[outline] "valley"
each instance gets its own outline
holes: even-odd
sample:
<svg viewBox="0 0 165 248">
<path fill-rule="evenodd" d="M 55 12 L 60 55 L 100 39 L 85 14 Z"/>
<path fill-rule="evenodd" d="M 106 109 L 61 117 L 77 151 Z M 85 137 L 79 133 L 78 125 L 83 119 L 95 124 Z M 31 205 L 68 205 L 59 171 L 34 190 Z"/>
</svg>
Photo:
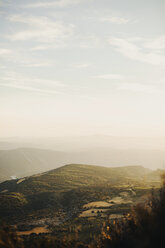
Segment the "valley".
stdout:
<svg viewBox="0 0 165 248">
<path fill-rule="evenodd" d="M 6 181 L 0 184 L 0 218 L 2 222 L 7 222 L 15 232 L 27 242 L 36 239 L 38 235 L 42 237 L 54 237 L 58 240 L 66 238 L 70 240 L 76 240 L 85 244 L 94 242 L 105 224 L 104 223 L 108 221 L 112 222 L 117 219 L 124 219 L 134 205 L 146 202 L 151 194 L 153 186 L 157 191 L 162 183 L 160 177 L 163 172 L 162 170 L 153 171 L 140 166 L 132 166 L 111 168 L 79 164 L 69 164 L 53 170 L 36 175 L 13 180 Z"/>
</svg>

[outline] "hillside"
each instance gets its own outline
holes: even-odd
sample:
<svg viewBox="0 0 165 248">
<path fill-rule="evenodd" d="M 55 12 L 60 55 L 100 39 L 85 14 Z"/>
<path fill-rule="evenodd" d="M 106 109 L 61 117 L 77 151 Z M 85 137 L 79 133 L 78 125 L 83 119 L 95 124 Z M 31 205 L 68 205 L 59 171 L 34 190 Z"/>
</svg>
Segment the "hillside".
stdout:
<svg viewBox="0 0 165 248">
<path fill-rule="evenodd" d="M 77 203 L 83 197 L 84 205 L 86 202 L 85 198 L 94 199 L 98 200 L 98 193 L 100 189 L 105 192 L 99 197 L 102 197 L 107 194 L 107 190 L 114 188 L 119 188 L 142 187 L 151 187 L 151 185 L 159 185 L 160 179 L 156 178 L 155 182 L 154 174 L 151 170 L 143 168 L 142 166 L 133 166 L 110 168 L 95 166 L 75 164 L 71 164 L 37 175 L 14 180 L 7 181 L 0 184 L 1 211 L 0 212 L 6 215 L 11 214 L 11 215 L 15 214 L 16 209 L 27 212 L 31 211 L 34 209 L 44 209 L 48 207 L 51 208 L 62 207 L 63 204 L 68 198 L 66 206 L 70 205 L 73 199 L 68 199 L 69 194 L 78 194 L 74 199 Z"/>
<path fill-rule="evenodd" d="M 8 180 L 9 179 L 14 178 L 18 178 L 31 175 L 49 170 L 53 168 L 59 167 L 67 162 L 66 158 L 65 153 L 48 150 L 37 149 L 31 148 L 20 148 L 18 149 L 10 150 L 6 150 L 0 151 L 0 181 Z"/>
<path fill-rule="evenodd" d="M 48 234 L 54 236 L 59 240 L 63 239 L 63 235 L 75 239 L 75 234 L 79 241 L 87 243 L 101 230 L 104 220 L 117 218 L 121 218 L 130 211 L 132 205 L 146 200 L 150 194 L 152 187 L 160 188 L 160 175 L 163 171 L 152 171 L 141 166 L 130 166 L 109 168 L 105 167 L 79 164 L 70 164 L 56 169 L 36 175 L 13 180 L 6 181 L 0 184 L 0 216 L 1 220 L 13 226 L 19 235 L 27 235 L 27 241 L 35 240 L 35 235 L 28 237 L 31 233 L 40 231 L 47 232 L 44 235 Z"/>
<path fill-rule="evenodd" d="M 33 176 L 25 177 L 23 183 L 17 183 L 21 180 L 19 179 L 5 182 L 0 184 L 0 189 L 3 189 L 3 185 L 7 185 L 10 188 L 15 191 L 21 190 L 25 194 L 24 189 L 28 190 L 37 191 L 38 189 L 38 183 L 40 187 L 39 191 L 47 189 L 59 191 L 57 190 L 70 190 L 74 188 L 82 187 L 99 185 L 106 184 L 114 185 L 117 183 L 121 184 L 122 183 L 134 181 L 144 181 L 144 176 L 149 175 L 152 171 L 141 166 L 133 166 L 119 167 L 109 168 L 100 166 L 96 166 L 76 164 L 69 164 L 56 169 L 51 170 L 47 172 Z"/>
</svg>

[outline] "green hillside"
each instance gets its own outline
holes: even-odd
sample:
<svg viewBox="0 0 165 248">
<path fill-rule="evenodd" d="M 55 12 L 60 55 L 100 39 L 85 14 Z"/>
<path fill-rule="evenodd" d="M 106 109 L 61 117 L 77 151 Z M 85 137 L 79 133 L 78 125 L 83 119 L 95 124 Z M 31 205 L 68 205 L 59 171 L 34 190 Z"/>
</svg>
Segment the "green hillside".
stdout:
<svg viewBox="0 0 165 248">
<path fill-rule="evenodd" d="M 118 190 L 125 188 L 136 187 L 146 188 L 147 187 L 152 187 L 152 185 L 159 185 L 160 181 L 159 177 L 155 182 L 153 172 L 140 166 L 133 166 L 110 168 L 96 166 L 73 164 L 71 164 L 37 175 L 14 180 L 7 181 L 0 184 L 0 199 L 1 203 L 0 208 L 0 214 L 3 216 L 14 215 L 21 210 L 21 213 L 29 213 L 34 210 L 55 209 L 70 207 L 74 200 L 78 204 L 81 200 L 85 205 L 88 201 L 104 199 L 108 194 L 112 194 Z M 99 196 L 100 189 L 103 194 Z"/>
<path fill-rule="evenodd" d="M 123 184 L 127 182 L 131 183 L 131 181 L 143 181 L 146 176 L 151 173 L 151 170 L 143 168 L 142 166 L 136 166 L 118 167 L 110 168 L 98 166 L 83 165 L 75 164 L 70 164 L 44 173 L 29 177 L 26 177 L 22 183 L 19 183 L 19 179 L 5 182 L 0 184 L 0 190 L 6 190 L 6 186 L 8 190 L 20 191 L 25 194 L 36 192 L 53 191 L 66 191 L 77 188 L 81 187 L 92 186 L 96 186 L 104 184 L 116 185 L 116 183 Z"/>
</svg>

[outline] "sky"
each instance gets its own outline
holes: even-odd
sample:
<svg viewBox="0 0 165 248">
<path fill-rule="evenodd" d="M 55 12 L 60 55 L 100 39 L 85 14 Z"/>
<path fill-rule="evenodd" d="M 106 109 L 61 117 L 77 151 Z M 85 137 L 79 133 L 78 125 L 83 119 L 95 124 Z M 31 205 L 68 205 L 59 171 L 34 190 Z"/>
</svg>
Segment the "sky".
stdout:
<svg viewBox="0 0 165 248">
<path fill-rule="evenodd" d="M 120 136 L 165 136 L 165 16 L 165 0 L 159 0 L 46 0 L 27 0 L 0 0 L 0 137 L 19 136 L 46 136 L 91 135 L 98 134 Z"/>
</svg>

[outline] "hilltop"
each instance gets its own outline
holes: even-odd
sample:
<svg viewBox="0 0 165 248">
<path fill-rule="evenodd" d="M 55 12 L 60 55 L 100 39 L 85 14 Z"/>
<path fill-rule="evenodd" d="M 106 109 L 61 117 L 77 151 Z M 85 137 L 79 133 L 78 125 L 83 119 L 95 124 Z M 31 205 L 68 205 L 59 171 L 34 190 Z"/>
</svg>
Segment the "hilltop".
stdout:
<svg viewBox="0 0 165 248">
<path fill-rule="evenodd" d="M 95 186 L 104 184 L 115 185 L 116 183 L 120 184 L 133 181 L 143 181 L 146 176 L 153 172 L 152 171 L 141 166 L 129 166 L 109 168 L 107 167 L 90 165 L 74 164 L 69 164 L 46 172 L 23 178 L 22 183 L 19 183 L 20 179 L 9 181 L 0 184 L 0 190 L 6 186 L 14 191 L 22 190 L 25 194 L 24 189 L 29 190 L 35 191 L 49 189 L 57 191 L 60 190 L 70 190 L 74 188 L 84 187 L 89 186 Z M 38 186 L 37 188 L 38 183 L 40 186 L 38 190 Z"/>
</svg>

